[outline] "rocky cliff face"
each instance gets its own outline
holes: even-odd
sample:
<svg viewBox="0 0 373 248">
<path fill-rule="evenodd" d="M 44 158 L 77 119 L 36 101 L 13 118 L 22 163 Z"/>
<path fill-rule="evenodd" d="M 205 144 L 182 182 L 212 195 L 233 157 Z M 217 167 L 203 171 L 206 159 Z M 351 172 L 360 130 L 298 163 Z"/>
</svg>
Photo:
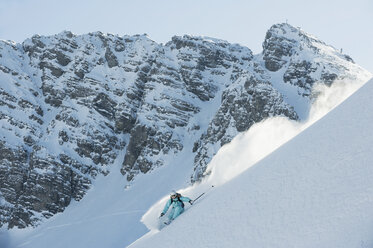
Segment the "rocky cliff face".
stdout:
<svg viewBox="0 0 373 248">
<path fill-rule="evenodd" d="M 221 146 L 231 141 L 234 136 L 267 117 L 282 115 L 297 121 L 307 115 L 312 87 L 316 82 L 330 84 L 336 79 L 364 80 L 371 75 L 353 63 L 352 59 L 303 31 L 286 24 L 271 26 L 263 44 L 263 53 L 254 56 L 248 48 L 216 39 L 189 36 L 175 37 L 165 45 L 158 44 L 143 35 L 119 37 L 98 32 L 77 36 L 69 32 L 47 37 L 35 36 L 20 44 L 0 40 L 0 226 L 17 227 L 35 226 L 42 219 L 64 210 L 72 200 L 80 201 L 98 174 L 107 175 L 113 162 L 122 163 L 121 172 L 127 180 L 133 181 L 138 173 L 146 173 L 160 166 L 172 163 L 177 155 L 186 154 L 194 157 L 194 164 L 186 165 L 195 168 L 191 180 L 196 182 L 204 175 L 207 164 Z M 125 156 L 119 156 L 125 150 Z"/>
</svg>

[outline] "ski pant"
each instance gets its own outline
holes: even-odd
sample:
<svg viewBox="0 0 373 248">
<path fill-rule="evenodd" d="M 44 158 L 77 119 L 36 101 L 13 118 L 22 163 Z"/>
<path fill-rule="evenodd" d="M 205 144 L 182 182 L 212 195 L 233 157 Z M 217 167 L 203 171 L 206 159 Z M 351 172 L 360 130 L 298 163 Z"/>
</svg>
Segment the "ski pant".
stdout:
<svg viewBox="0 0 373 248">
<path fill-rule="evenodd" d="M 175 206 L 177 207 L 172 208 L 168 216 L 168 218 L 170 221 L 173 220 L 179 216 L 184 210 L 185 209 L 179 206 Z"/>
</svg>

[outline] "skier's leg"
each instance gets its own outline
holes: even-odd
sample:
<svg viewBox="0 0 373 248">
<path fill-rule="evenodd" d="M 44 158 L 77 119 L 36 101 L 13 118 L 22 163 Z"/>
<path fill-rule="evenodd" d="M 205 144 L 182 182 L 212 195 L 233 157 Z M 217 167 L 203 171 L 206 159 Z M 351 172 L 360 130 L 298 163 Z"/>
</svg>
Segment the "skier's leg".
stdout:
<svg viewBox="0 0 373 248">
<path fill-rule="evenodd" d="M 174 215 L 175 209 L 176 208 L 172 208 L 170 211 L 169 216 L 168 214 L 168 218 L 169 222 L 172 221 Z"/>
<path fill-rule="evenodd" d="M 173 217 L 172 218 L 173 220 L 179 216 L 184 210 L 184 208 L 180 207 L 176 207 L 174 210 Z"/>
</svg>

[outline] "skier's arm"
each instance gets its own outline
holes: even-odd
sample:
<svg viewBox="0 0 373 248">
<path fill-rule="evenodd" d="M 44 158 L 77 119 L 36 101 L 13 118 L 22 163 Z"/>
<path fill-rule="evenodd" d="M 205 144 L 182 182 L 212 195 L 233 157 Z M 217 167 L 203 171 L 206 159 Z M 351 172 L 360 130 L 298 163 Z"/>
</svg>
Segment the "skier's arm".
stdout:
<svg viewBox="0 0 373 248">
<path fill-rule="evenodd" d="M 184 202 L 188 202 L 192 200 L 191 199 L 187 197 L 180 197 L 180 200 Z"/>
<path fill-rule="evenodd" d="M 180 197 L 180 200 L 185 202 L 189 202 L 192 206 L 193 202 L 190 198 L 186 197 Z"/>
<path fill-rule="evenodd" d="M 166 204 L 162 212 L 164 214 L 167 212 L 171 204 L 171 199 L 169 199 Z"/>
</svg>

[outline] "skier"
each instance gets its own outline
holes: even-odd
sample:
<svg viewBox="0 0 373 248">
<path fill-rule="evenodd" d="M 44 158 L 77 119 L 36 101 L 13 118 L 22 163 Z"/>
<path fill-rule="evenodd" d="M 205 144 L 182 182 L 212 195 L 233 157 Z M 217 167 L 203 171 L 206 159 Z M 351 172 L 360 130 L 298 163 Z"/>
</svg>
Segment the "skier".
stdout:
<svg viewBox="0 0 373 248">
<path fill-rule="evenodd" d="M 182 195 L 173 190 L 170 195 L 170 199 L 167 202 L 160 216 L 161 217 L 165 215 L 171 205 L 172 208 L 171 211 L 168 216 L 168 221 L 163 222 L 167 225 L 169 224 L 176 218 L 184 211 L 184 203 L 182 202 L 188 202 L 192 205 L 193 203 L 191 199 L 190 198 L 181 196 Z"/>
</svg>

